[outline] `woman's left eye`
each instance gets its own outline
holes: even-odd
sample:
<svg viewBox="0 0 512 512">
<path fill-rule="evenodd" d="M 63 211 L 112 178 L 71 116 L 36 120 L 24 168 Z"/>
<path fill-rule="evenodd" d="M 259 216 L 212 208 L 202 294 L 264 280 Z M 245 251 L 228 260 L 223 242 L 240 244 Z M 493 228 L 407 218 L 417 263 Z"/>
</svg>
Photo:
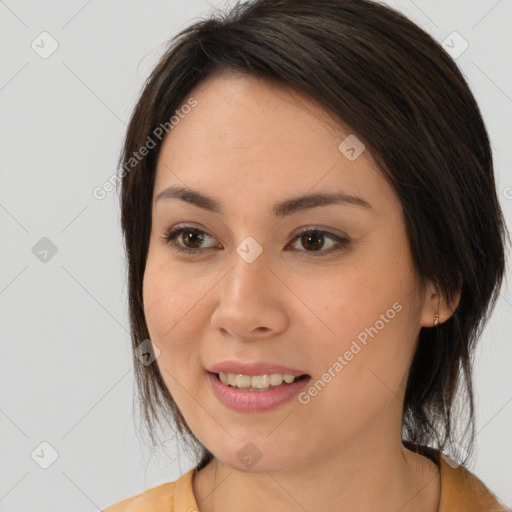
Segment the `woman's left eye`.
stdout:
<svg viewBox="0 0 512 512">
<path fill-rule="evenodd" d="M 293 241 L 298 239 L 302 246 L 307 248 L 308 247 L 313 249 L 310 251 L 300 251 L 303 252 L 309 252 L 318 253 L 319 256 L 327 255 L 338 250 L 345 248 L 350 242 L 347 238 L 342 237 L 326 231 L 312 228 L 302 229 L 293 239 Z M 325 240 L 330 240 L 332 245 L 327 249 L 318 247 L 320 246 L 324 247 Z"/>
<path fill-rule="evenodd" d="M 304 248 L 312 250 L 303 251 L 296 249 L 300 252 L 315 253 L 320 256 L 326 255 L 337 250 L 345 248 L 350 242 L 347 238 L 342 237 L 329 232 L 320 230 L 315 228 L 303 228 L 298 234 L 297 232 L 291 242 L 298 240 Z M 204 251 L 205 247 L 200 247 L 204 242 L 206 238 L 212 238 L 204 231 L 191 227 L 179 227 L 168 230 L 162 238 L 163 241 L 179 252 L 193 254 L 198 254 Z M 326 240 L 331 240 L 331 246 L 327 249 L 323 248 Z M 214 248 L 215 244 L 205 248 L 207 249 Z M 178 238 L 178 242 L 174 241 Z M 186 244 L 192 245 L 192 247 Z"/>
</svg>

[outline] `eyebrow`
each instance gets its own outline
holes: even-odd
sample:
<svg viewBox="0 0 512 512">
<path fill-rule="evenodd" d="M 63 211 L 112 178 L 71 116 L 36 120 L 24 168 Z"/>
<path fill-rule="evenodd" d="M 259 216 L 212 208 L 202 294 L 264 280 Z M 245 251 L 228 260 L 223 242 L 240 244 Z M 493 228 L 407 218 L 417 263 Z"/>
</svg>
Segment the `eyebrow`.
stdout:
<svg viewBox="0 0 512 512">
<path fill-rule="evenodd" d="M 290 215 L 296 212 L 333 204 L 341 204 L 357 206 L 367 210 L 374 210 L 370 203 L 362 198 L 342 192 L 326 193 L 322 193 L 308 194 L 285 200 L 274 205 L 271 210 L 274 216 L 278 217 L 282 217 Z M 154 201 L 155 203 L 162 200 L 178 199 L 194 205 L 211 212 L 221 214 L 222 208 L 220 202 L 198 191 L 179 186 L 169 186 L 157 195 Z"/>
</svg>

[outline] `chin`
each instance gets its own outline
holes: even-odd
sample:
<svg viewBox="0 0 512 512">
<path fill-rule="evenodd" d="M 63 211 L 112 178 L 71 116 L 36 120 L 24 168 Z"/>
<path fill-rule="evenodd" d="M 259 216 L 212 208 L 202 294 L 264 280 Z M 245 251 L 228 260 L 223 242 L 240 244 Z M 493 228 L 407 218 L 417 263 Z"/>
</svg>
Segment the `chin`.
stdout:
<svg viewBox="0 0 512 512">
<path fill-rule="evenodd" d="M 286 449 L 277 450 L 275 446 L 265 445 L 264 439 L 253 443 L 251 441 L 236 443 L 236 447 L 232 446 L 223 449 L 212 451 L 216 459 L 225 465 L 237 471 L 258 474 L 270 472 L 271 473 L 276 473 L 288 470 L 298 465 L 301 461 L 296 458 L 298 450 L 291 446 Z M 216 453 L 221 453 L 221 456 L 217 456 Z"/>
</svg>

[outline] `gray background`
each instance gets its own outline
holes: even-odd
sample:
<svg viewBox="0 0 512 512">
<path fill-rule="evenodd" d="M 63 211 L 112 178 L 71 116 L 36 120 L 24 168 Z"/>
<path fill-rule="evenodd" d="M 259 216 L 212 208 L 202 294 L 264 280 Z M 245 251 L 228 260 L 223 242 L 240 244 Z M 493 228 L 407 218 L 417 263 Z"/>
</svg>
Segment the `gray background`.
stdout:
<svg viewBox="0 0 512 512">
<path fill-rule="evenodd" d="M 133 380 L 126 301 L 125 270 L 116 191 L 97 201 L 91 192 L 114 174 L 125 126 L 143 82 L 163 50 L 165 42 L 180 29 L 224 2 L 154 0 L 150 2 L 110 0 L 37 1 L 0 0 L 0 135 L 1 151 L 0 224 L 1 228 L 0 301 L 1 351 L 0 362 L 0 511 L 94 511 L 163 482 L 174 480 L 194 463 L 177 450 L 171 434 L 155 457 L 138 438 L 132 412 Z M 492 140 L 499 192 L 509 227 L 512 211 L 511 138 L 512 93 L 511 0 L 403 0 L 390 2 L 441 42 L 456 30 L 470 46 L 456 60 L 466 76 L 481 107 Z M 506 284 L 474 358 L 477 407 L 476 457 L 470 468 L 507 504 L 512 506 L 512 395 L 511 360 L 512 296 Z M 47 59 L 40 54 L 51 49 L 52 39 L 39 35 L 46 30 L 59 46 Z M 451 39 L 454 50 L 463 50 L 463 41 Z M 41 466 L 51 462 L 54 449 L 59 457 L 45 470 Z"/>
</svg>

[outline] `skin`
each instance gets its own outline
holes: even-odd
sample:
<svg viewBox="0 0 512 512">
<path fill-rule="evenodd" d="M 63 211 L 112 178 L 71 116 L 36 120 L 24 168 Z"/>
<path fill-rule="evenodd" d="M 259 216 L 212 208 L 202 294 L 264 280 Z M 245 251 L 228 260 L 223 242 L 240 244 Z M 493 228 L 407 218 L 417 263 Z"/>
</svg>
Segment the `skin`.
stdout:
<svg viewBox="0 0 512 512">
<path fill-rule="evenodd" d="M 193 489 L 201 512 L 326 510 L 436 512 L 439 504 L 440 484 L 438 467 L 428 459 L 406 449 L 401 442 L 401 415 L 407 377 L 420 327 L 432 328 L 436 310 L 442 323 L 453 313 L 460 296 L 450 305 L 440 298 L 431 284 L 421 291 L 413 267 L 401 204 L 377 168 L 368 148 L 352 162 L 337 147 L 352 131 L 301 95 L 254 77 L 222 72 L 201 83 L 191 94 L 199 104 L 175 126 L 163 142 L 157 164 L 154 198 L 169 185 L 183 185 L 211 196 L 221 203 L 223 212 L 218 215 L 174 198 L 153 203 L 150 243 L 144 279 L 143 297 L 150 336 L 161 352 L 156 361 L 166 384 L 193 433 L 216 457 L 193 478 Z M 361 333 L 397 303 L 403 307 L 307 405 L 294 399 L 268 412 L 236 412 L 219 403 L 210 386 L 206 370 L 214 363 L 231 358 L 246 362 L 270 361 L 307 372 L 316 382 Z M 373 207 L 372 211 L 347 203 L 318 207 L 276 219 L 269 208 L 283 199 L 320 191 L 345 191 L 365 199 Z M 192 242 L 180 235 L 174 242 L 182 246 L 203 249 L 202 255 L 181 254 L 163 240 L 168 229 L 183 223 L 204 231 L 204 242 Z M 306 225 L 349 238 L 349 244 L 341 247 L 326 235 L 317 244 L 328 254 L 319 257 L 295 231 Z M 235 250 L 247 236 L 252 236 L 264 250 L 254 262 L 248 264 Z M 236 455 L 250 441 L 262 453 L 261 459 L 249 469 Z"/>
</svg>

